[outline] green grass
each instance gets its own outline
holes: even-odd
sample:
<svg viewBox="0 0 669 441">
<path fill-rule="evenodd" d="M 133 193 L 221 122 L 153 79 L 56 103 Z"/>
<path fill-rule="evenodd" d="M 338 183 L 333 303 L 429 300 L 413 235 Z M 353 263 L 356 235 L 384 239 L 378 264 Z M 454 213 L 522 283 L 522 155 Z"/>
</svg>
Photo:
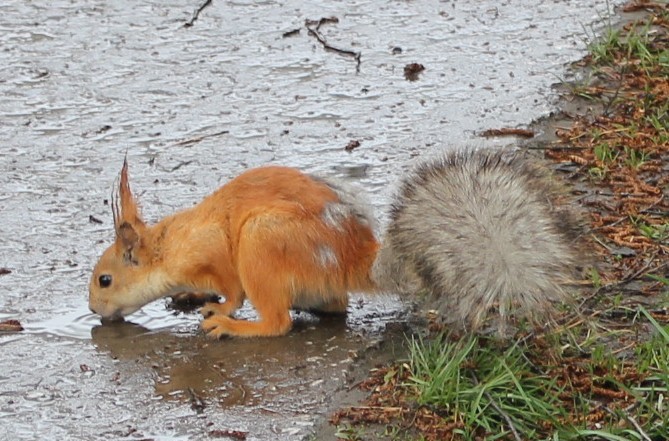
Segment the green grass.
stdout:
<svg viewBox="0 0 669 441">
<path fill-rule="evenodd" d="M 603 285 L 601 278 L 601 276 L 596 268 L 595 269 L 594 267 L 589 270 L 590 278 L 593 288 L 598 289 L 602 287 Z"/>
<path fill-rule="evenodd" d="M 412 340 L 410 350 L 410 386 L 415 389 L 419 404 L 437 408 L 450 414 L 455 421 L 462 420 L 465 428 L 458 431 L 464 440 L 478 440 L 483 434 L 488 440 L 503 439 L 517 435 L 525 439 L 536 439 L 546 422 L 556 424 L 558 416 L 566 416 L 557 397 L 561 391 L 555 380 L 536 372 L 518 344 L 504 351 L 500 351 L 496 348 L 482 346 L 477 338 L 471 338 L 465 341 L 454 343 L 438 340 Z"/>
<path fill-rule="evenodd" d="M 338 426 L 335 435 L 337 439 L 349 441 L 360 441 L 364 439 L 365 432 L 362 428 L 350 425 L 341 425 L 343 426 Z"/>
<path fill-rule="evenodd" d="M 607 142 L 601 142 L 594 147 L 594 154 L 596 158 L 600 161 L 604 163 L 612 163 L 616 160 L 618 156 L 618 152 L 611 148 Z"/>
<path fill-rule="evenodd" d="M 594 40 L 588 44 L 588 50 L 592 57 L 593 63 L 598 64 L 610 64 L 614 62 L 616 54 L 618 53 L 623 46 L 621 34 L 620 30 L 609 27 L 604 34 L 604 35 Z"/>
<path fill-rule="evenodd" d="M 656 132 L 653 142 L 657 144 L 665 144 L 669 143 L 669 102 L 653 102 L 652 104 L 647 106 L 647 111 L 645 108 L 645 116 L 644 118 L 647 124 L 652 127 Z M 647 96 L 652 96 L 652 94 L 647 94 Z"/>
<path fill-rule="evenodd" d="M 648 70 L 664 63 L 669 56 L 666 50 L 655 50 L 653 34 L 650 22 L 639 27 L 635 26 L 625 32 L 609 26 L 600 38 L 592 38 L 588 45 L 588 49 L 592 59 L 592 63 L 596 66 L 604 66 L 619 65 L 623 68 L 627 67 L 625 63 L 620 64 L 620 60 L 637 60 L 637 64 L 644 70 Z"/>
<path fill-rule="evenodd" d="M 506 349 L 474 337 L 454 343 L 443 338 L 410 340 L 409 377 L 406 385 L 412 392 L 418 405 L 436 409 L 450 421 L 462 422 L 461 429 L 456 430 L 457 439 L 470 440 L 649 440 L 669 439 L 669 328 L 661 326 L 644 308 L 629 312 L 636 322 L 652 329 L 653 336 L 622 355 L 614 354 L 607 342 L 611 335 L 605 332 L 593 337 L 591 328 L 565 332 L 557 336 L 566 352 L 586 353 L 573 368 L 581 372 L 573 378 L 589 378 L 592 383 L 608 390 L 624 392 L 630 397 L 629 403 L 611 402 L 571 385 L 570 380 L 558 382 L 555 374 L 560 368 L 533 361 L 545 359 L 537 350 L 517 343 Z M 604 410 L 607 414 L 597 425 L 589 424 L 582 417 Z M 626 380 L 630 368 L 634 374 Z"/>
<path fill-rule="evenodd" d="M 647 276 L 652 279 L 662 283 L 663 284 L 667 286 L 669 286 L 669 278 L 661 276 L 654 274 L 648 274 Z"/>
<path fill-rule="evenodd" d="M 624 147 L 624 150 L 627 158 L 626 158 L 625 162 L 630 168 L 637 169 L 647 162 L 648 158 L 646 154 L 642 151 L 627 147 Z"/>
<path fill-rule="evenodd" d="M 629 434 L 640 439 L 669 439 L 669 403 L 667 399 L 669 395 L 669 326 L 661 326 L 645 308 L 640 308 L 640 315 L 649 321 L 652 326 L 654 334 L 650 340 L 638 346 L 635 350 L 635 356 L 639 372 L 648 374 L 642 383 L 631 388 L 632 394 L 637 397 L 639 407 L 634 411 L 635 417 L 629 413 L 621 416 L 631 422 L 636 421 L 635 430 L 630 430 Z"/>
<path fill-rule="evenodd" d="M 653 225 L 645 222 L 641 218 L 635 217 L 631 217 L 631 223 L 639 230 L 640 234 L 649 239 L 660 242 L 666 241 L 669 237 L 669 221 L 662 224 Z"/>
</svg>

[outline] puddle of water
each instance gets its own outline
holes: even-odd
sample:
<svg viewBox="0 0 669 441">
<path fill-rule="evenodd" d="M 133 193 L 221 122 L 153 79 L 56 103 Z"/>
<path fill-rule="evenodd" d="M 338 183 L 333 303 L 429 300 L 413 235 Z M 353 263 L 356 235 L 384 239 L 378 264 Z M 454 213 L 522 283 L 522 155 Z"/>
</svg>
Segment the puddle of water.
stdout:
<svg viewBox="0 0 669 441">
<path fill-rule="evenodd" d="M 397 321 L 397 311 L 386 303 L 363 305 L 360 297 L 348 317 L 317 318 L 307 313 L 296 314 L 295 328 L 288 336 L 271 339 L 228 339 L 213 341 L 199 333 L 196 326 L 183 325 L 197 321 L 194 314 L 180 314 L 168 320 L 181 321 L 179 326 L 163 327 L 165 315 L 172 315 L 160 303 L 141 314 L 133 314 L 128 322 L 101 325 L 84 311 L 63 314 L 62 319 L 34 324 L 13 339 L 0 335 L 0 345 L 13 361 L 12 366 L 0 361 L 4 375 L 0 376 L 0 413 L 11 415 L 16 424 L 12 430 L 17 439 L 28 439 L 28 434 L 59 435 L 66 439 L 81 431 L 81 439 L 98 439 L 110 434 L 118 438 L 137 431 L 143 436 L 158 439 L 179 439 L 176 435 L 185 433 L 197 440 L 212 426 L 221 429 L 247 430 L 255 434 L 251 439 L 270 439 L 278 435 L 297 436 L 312 428 L 314 415 L 322 414 L 328 406 L 329 392 L 337 388 L 358 356 L 370 343 L 370 334 L 380 335 L 381 323 Z M 63 422 L 73 406 L 80 415 L 100 420 L 77 427 Z M 197 422 L 194 427 L 174 428 L 179 417 Z M 27 369 L 26 362 L 33 363 L 39 360 L 39 370 Z M 264 422 L 258 427 L 251 423 L 259 418 Z M 92 345 L 81 337 L 88 332 Z M 108 418 L 105 412 L 126 417 Z M 41 418 L 39 425 L 33 425 L 33 418 Z M 77 322 L 76 326 L 68 323 L 69 318 Z M 148 405 L 150 418 L 143 411 Z M 160 321 L 151 314 L 164 317 Z"/>
<path fill-rule="evenodd" d="M 73 309 L 54 310 L 52 315 L 44 320 L 25 324 L 25 332 L 31 334 L 50 335 L 85 340 L 90 340 L 92 331 L 101 325 L 100 317 L 90 312 L 86 303 L 81 302 Z M 195 324 L 198 320 L 194 314 L 190 317 L 180 317 L 175 313 L 167 311 L 163 302 L 155 302 L 132 315 L 129 320 L 133 323 L 143 327 L 148 332 L 149 330 L 156 331 L 173 328 L 177 328 L 186 324 Z"/>
<path fill-rule="evenodd" d="M 38 322 L 33 322 L 25 324 L 25 333 L 46 334 L 51 334 L 59 336 L 85 340 L 90 339 L 91 330 L 95 325 L 100 323 L 100 318 L 90 313 L 85 303 L 81 302 L 75 309 L 54 310 L 52 315 L 45 320 Z"/>
<path fill-rule="evenodd" d="M 44 320 L 23 323 L 25 334 L 47 335 L 84 340 L 95 339 L 95 330 L 108 330 L 114 332 L 126 329 L 141 329 L 143 334 L 164 331 L 172 331 L 193 336 L 200 333 L 199 328 L 201 317 L 197 310 L 185 311 L 173 310 L 169 308 L 169 300 L 153 302 L 127 317 L 125 323 L 101 325 L 100 317 L 90 312 L 85 302 L 78 303 L 74 308 L 56 309 Z M 344 326 L 339 330 L 373 336 L 378 336 L 383 332 L 385 325 L 399 320 L 404 309 L 398 299 L 390 295 L 385 295 L 371 298 L 359 295 L 352 295 L 348 314 L 340 320 Z M 293 311 L 292 314 L 296 330 L 328 320 L 328 316 L 320 318 L 307 312 Z M 236 315 L 239 319 L 254 320 L 258 318 L 250 303 L 246 302 Z M 0 320 L 9 319 L 17 315 L 0 312 Z M 119 336 L 126 336 L 122 331 Z"/>
<path fill-rule="evenodd" d="M 607 4 L 593 0 L 497 2 L 408 2 L 396 0 L 348 2 L 254 1 L 212 2 L 192 28 L 182 27 L 195 6 L 173 0 L 147 1 L 56 0 L 46 3 L 4 0 L 0 20 L 0 223 L 0 266 L 12 272 L 0 277 L 0 319 L 19 319 L 27 331 L 0 336 L 0 411 L 9 439 L 208 439 L 210 429 L 248 430 L 250 439 L 301 439 L 328 409 L 333 390 L 341 386 L 355 355 L 384 335 L 385 324 L 403 320 L 404 306 L 394 298 L 355 300 L 346 321 L 320 320 L 302 313 L 292 334 L 273 340 L 208 340 L 198 331 L 198 314 L 173 313 L 160 301 L 131 316 L 130 323 L 99 327 L 99 320 L 87 311 L 86 297 L 91 268 L 113 235 L 107 200 L 124 155 L 129 155 L 131 182 L 149 222 L 190 205 L 245 169 L 268 163 L 281 163 L 350 180 L 366 191 L 382 222 L 397 178 L 418 158 L 463 143 L 502 145 L 510 140 L 477 140 L 477 130 L 522 125 L 552 110 L 551 84 L 563 74 L 563 64 L 581 56 L 584 29 L 601 20 Z M 304 29 L 304 20 L 337 15 L 339 23 L 322 26 L 329 44 L 362 52 L 359 74 L 352 60 L 324 50 Z M 416 82 L 405 81 L 402 67 L 415 61 L 427 67 Z M 353 139 L 361 146 L 348 154 L 343 148 Z M 283 39 L 284 32 L 301 27 L 300 34 Z M 254 313 L 247 305 L 241 315 L 251 319 Z"/>
</svg>

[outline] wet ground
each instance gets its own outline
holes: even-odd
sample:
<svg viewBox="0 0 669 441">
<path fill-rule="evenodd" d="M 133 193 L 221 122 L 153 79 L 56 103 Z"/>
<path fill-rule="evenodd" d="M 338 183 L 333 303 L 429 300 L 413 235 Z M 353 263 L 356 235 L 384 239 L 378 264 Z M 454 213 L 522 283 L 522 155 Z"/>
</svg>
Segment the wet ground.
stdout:
<svg viewBox="0 0 669 441">
<path fill-rule="evenodd" d="M 565 63 L 581 56 L 588 33 L 591 38 L 605 22 L 606 3 L 592 0 L 499 2 L 332 1 L 328 2 L 213 1 L 190 28 L 184 26 L 200 2 L 63 1 L 35 2 L 3 0 L 0 21 L 0 269 L 0 320 L 19 319 L 25 331 L 0 335 L 0 439 L 108 440 L 113 439 L 193 440 L 246 435 L 247 439 L 301 439 L 310 435 L 337 403 L 335 397 L 355 368 L 374 361 L 376 342 L 385 340 L 382 356 L 391 356 L 407 315 L 405 306 L 393 297 L 374 299 L 355 297 L 346 320 L 298 314 L 296 329 L 286 338 L 210 341 L 198 332 L 198 314 L 171 311 L 160 301 L 131 316 L 128 323 L 105 327 L 86 309 L 87 285 L 92 265 L 112 238 L 111 215 L 105 202 L 127 151 L 132 183 L 149 221 L 191 204 L 242 170 L 262 164 L 282 163 L 351 180 L 368 192 L 381 220 L 398 176 L 420 155 L 430 156 L 451 145 L 484 144 L 475 134 L 483 129 L 521 126 L 552 111 L 556 98 L 550 86 L 565 76 Z M 329 51 L 305 29 L 305 20 L 336 16 L 340 21 L 321 25 L 320 32 L 329 45 L 361 53 L 359 67 L 353 57 Z M 425 66 L 415 82 L 404 79 L 404 67 L 411 62 Z M 252 319 L 253 311 L 247 306 L 241 313 Z M 351 141 L 360 145 L 347 153 Z"/>
</svg>

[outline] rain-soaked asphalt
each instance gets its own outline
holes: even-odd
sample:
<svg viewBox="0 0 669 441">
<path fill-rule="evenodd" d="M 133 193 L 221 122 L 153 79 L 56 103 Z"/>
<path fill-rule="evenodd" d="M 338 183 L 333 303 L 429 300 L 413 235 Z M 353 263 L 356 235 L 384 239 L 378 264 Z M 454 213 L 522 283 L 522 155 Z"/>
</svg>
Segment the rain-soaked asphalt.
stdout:
<svg viewBox="0 0 669 441">
<path fill-rule="evenodd" d="M 475 133 L 483 129 L 522 126 L 551 111 L 556 101 L 550 86 L 565 76 L 565 64 L 582 55 L 586 39 L 600 31 L 607 17 L 606 2 L 592 0 L 452 1 L 291 1 L 213 0 L 192 27 L 184 27 L 199 3 L 181 1 L 3 0 L 0 10 L 0 266 L 10 272 L 0 275 L 0 320 L 19 319 L 25 331 L 0 335 L 0 440 L 109 440 L 113 439 L 202 440 L 239 430 L 250 440 L 298 440 L 310 435 L 336 404 L 332 398 L 367 347 L 388 335 L 386 324 L 406 321 L 406 310 L 396 297 L 354 298 L 347 320 L 323 319 L 298 314 L 296 329 L 285 338 L 210 341 L 198 332 L 198 314 L 173 313 L 160 301 L 129 317 L 130 323 L 104 327 L 86 308 L 87 284 L 92 264 L 112 238 L 111 213 L 104 203 L 127 151 L 132 184 L 141 201 L 145 217 L 151 221 L 194 202 L 246 168 L 271 163 L 286 164 L 351 180 L 366 191 L 381 221 L 398 176 L 418 157 L 463 144 L 483 144 Z M 319 30 L 330 45 L 362 53 L 359 71 L 353 58 L 326 50 L 305 28 L 305 20 L 337 16 L 338 23 L 325 23 Z M 411 62 L 425 66 L 417 81 L 406 81 L 402 70 Z M 351 140 L 361 142 L 351 153 L 344 150 Z M 241 313 L 252 319 L 253 311 L 247 306 Z"/>
</svg>

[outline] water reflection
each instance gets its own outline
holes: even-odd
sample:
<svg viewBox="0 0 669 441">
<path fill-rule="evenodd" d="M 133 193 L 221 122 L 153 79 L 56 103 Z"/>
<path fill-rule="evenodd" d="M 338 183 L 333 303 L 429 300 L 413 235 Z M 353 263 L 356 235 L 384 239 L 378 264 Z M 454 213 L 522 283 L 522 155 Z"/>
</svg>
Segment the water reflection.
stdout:
<svg viewBox="0 0 669 441">
<path fill-rule="evenodd" d="M 351 331 L 344 316 L 317 317 L 307 313 L 301 313 L 296 318 L 293 331 L 287 336 L 272 339 L 258 338 L 228 338 L 213 340 L 194 330 L 178 332 L 173 329 L 152 330 L 142 325 L 129 321 L 99 324 L 92 327 L 90 336 L 97 350 L 119 361 L 134 363 L 154 371 L 155 394 L 165 399 L 196 402 L 203 399 L 225 407 L 235 405 L 256 405 L 280 396 L 291 396 L 315 383 L 322 384 L 325 372 L 330 379 L 341 376 L 360 349 L 361 338 Z"/>
</svg>

